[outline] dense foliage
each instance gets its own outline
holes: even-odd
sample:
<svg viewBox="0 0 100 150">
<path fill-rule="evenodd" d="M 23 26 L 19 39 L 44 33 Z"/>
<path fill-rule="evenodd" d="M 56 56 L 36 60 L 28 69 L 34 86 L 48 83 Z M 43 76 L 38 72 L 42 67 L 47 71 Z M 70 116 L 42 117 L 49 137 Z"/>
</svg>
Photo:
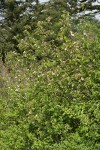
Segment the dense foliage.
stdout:
<svg viewBox="0 0 100 150">
<path fill-rule="evenodd" d="M 100 77 L 99 62 L 100 52 L 99 54 L 100 46 L 100 22 L 89 18 L 77 20 L 71 16 L 69 12 L 63 11 L 56 21 L 53 16 L 51 15 L 42 16 L 45 20 L 40 19 L 35 22 L 35 28 L 32 27 L 32 24 L 25 24 L 20 34 L 17 31 L 14 37 L 17 43 L 17 48 L 20 52 L 19 54 L 15 49 L 7 51 L 6 62 L 5 66 L 1 61 L 0 63 L 0 150 L 71 150 L 99 150 L 100 146 L 100 124 L 99 126 L 100 118 L 100 100 L 99 87 Z M 1 49 L 3 45 L 0 45 Z"/>
</svg>

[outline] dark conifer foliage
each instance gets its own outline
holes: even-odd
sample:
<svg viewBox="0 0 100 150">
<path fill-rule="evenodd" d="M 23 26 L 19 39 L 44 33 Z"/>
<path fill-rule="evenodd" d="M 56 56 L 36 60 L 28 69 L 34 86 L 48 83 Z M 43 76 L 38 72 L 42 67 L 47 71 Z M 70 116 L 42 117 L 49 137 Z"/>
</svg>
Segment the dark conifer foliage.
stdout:
<svg viewBox="0 0 100 150">
<path fill-rule="evenodd" d="M 21 1 L 15 0 L 7 0 L 5 1 L 1 1 L 0 9 L 1 11 L 0 29 L 0 42 L 2 46 L 0 46 L 0 48 L 2 52 L 5 48 L 6 49 L 5 51 L 17 51 L 19 53 L 21 53 L 18 48 L 18 46 L 17 48 L 18 42 L 15 37 L 18 35 L 20 35 L 20 37 L 22 37 L 22 33 L 25 25 L 30 25 L 34 27 L 37 17 L 34 16 L 40 13 L 36 13 L 39 11 L 38 7 L 38 5 L 40 9 L 40 5 L 38 0 L 25 0 L 27 1 L 19 0 Z M 2 53 L 1 51 L 1 55 L 2 55 Z M 4 54 L 6 52 L 3 52 Z"/>
<path fill-rule="evenodd" d="M 88 10 L 86 11 L 90 10 L 88 11 L 94 11 L 95 10 L 94 14 L 95 13 L 100 13 L 100 2 L 97 0 L 50 0 L 49 3 L 52 7 L 56 6 L 54 7 L 58 9 L 58 10 L 62 8 L 60 7 L 65 8 L 66 11 L 70 12 L 70 14 L 74 14 L 84 11 Z"/>
</svg>

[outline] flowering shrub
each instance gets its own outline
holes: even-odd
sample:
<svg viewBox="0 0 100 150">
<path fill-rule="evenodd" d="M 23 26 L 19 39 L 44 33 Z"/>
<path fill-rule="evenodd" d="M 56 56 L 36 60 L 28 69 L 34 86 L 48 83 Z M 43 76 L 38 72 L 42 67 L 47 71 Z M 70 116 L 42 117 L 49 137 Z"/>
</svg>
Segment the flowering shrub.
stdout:
<svg viewBox="0 0 100 150">
<path fill-rule="evenodd" d="M 99 30 L 96 25 L 92 25 L 89 21 L 77 24 L 79 30 L 74 31 L 68 14 L 63 14 L 61 18 L 53 25 L 49 17 L 43 22 L 38 22 L 37 27 L 34 32 L 26 30 L 26 28 L 24 32 L 25 38 L 21 39 L 22 40 L 18 39 L 19 43 L 19 48 L 23 54 L 22 56 L 16 56 L 14 62 L 13 59 L 15 55 L 8 54 L 8 66 L 11 65 L 13 66 L 12 75 L 13 80 L 12 85 L 10 83 L 9 94 L 8 99 L 2 100 L 0 105 L 1 109 L 1 146 L 0 144 L 1 150 L 12 150 L 10 149 L 19 150 L 58 150 L 99 150 L 100 145 L 99 142 L 100 138 L 99 127 L 100 129 L 99 123 L 100 119 L 99 112 L 100 107 L 99 96 L 99 58 L 99 53 L 100 45 L 98 31 Z M 9 56 L 12 56 L 12 60 L 14 64 L 9 61 Z"/>
</svg>

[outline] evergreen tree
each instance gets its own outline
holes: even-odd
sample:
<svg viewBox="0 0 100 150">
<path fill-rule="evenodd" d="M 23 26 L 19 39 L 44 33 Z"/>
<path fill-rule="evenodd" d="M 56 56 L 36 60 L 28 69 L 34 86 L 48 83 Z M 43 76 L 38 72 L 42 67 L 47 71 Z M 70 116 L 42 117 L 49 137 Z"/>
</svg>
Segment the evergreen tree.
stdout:
<svg viewBox="0 0 100 150">
<path fill-rule="evenodd" d="M 25 0 L 27 1 L 19 0 L 21 1 L 13 0 L 7 0 L 2 2 L 1 8 L 3 16 L 2 15 L 3 19 L 1 20 L 0 27 L 0 44 L 1 42 L 0 46 L 2 58 L 3 60 L 3 54 L 7 53 L 4 51 L 12 51 L 16 50 L 19 54 L 20 52 L 17 46 L 18 44 L 18 40 L 14 37 L 19 34 L 22 38 L 22 34 L 24 27 L 24 26 L 28 24 L 28 25 L 32 23 L 33 19 L 34 18 L 35 20 L 35 18 L 34 16 L 33 18 L 31 13 L 36 14 L 33 12 L 38 11 L 38 5 L 40 5 L 38 0 Z M 33 3 L 34 1 L 34 5 Z M 3 62 L 5 62 L 4 60 Z"/>
<path fill-rule="evenodd" d="M 80 7 L 79 7 L 78 11 L 80 12 L 85 10 L 94 11 L 95 10 L 94 14 L 95 13 L 100 13 L 100 2 L 97 0 L 79 0 Z"/>
<path fill-rule="evenodd" d="M 62 10 L 62 9 L 67 11 L 71 14 L 70 15 L 79 13 L 85 11 L 89 11 L 87 10 L 92 11 L 96 10 L 95 11 L 94 13 L 99 13 L 100 11 L 100 6 L 98 1 L 96 0 L 50 0 L 48 4 L 51 10 L 52 9 L 57 10 L 58 12 Z M 94 2 L 96 2 L 95 4 L 94 6 Z"/>
</svg>

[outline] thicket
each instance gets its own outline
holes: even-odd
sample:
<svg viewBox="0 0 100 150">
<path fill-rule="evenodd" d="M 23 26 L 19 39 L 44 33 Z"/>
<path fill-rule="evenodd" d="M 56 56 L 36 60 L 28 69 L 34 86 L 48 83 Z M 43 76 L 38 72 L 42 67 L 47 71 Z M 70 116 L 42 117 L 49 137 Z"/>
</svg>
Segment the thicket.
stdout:
<svg viewBox="0 0 100 150">
<path fill-rule="evenodd" d="M 6 64 L 4 65 L 0 62 L 0 149 L 3 150 L 99 150 L 100 146 L 100 101 L 99 87 L 100 77 L 99 61 L 100 53 L 99 54 L 100 46 L 100 22 L 90 19 L 84 19 L 76 20 L 70 16 L 68 12 L 64 11 L 57 21 L 54 20 L 53 16 L 47 16 L 43 22 L 43 20 L 37 21 L 35 28 L 33 29 L 31 25 L 25 25 L 22 32 L 14 37 L 18 44 L 17 47 L 19 49 L 20 53 L 16 51 L 8 51 L 6 58 Z"/>
</svg>

